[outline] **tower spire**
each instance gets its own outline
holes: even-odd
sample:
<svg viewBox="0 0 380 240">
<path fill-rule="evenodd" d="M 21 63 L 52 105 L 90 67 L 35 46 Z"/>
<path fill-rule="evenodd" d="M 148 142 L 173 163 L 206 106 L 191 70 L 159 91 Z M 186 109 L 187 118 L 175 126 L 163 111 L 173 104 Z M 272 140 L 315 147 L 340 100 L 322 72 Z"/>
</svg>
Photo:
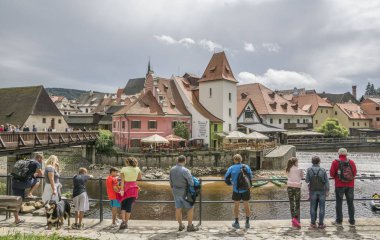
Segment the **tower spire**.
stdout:
<svg viewBox="0 0 380 240">
<path fill-rule="evenodd" d="M 148 65 L 147 74 L 145 75 L 150 75 L 148 74 L 153 73 L 153 70 L 151 68 L 150 57 L 149 55 Z"/>
</svg>

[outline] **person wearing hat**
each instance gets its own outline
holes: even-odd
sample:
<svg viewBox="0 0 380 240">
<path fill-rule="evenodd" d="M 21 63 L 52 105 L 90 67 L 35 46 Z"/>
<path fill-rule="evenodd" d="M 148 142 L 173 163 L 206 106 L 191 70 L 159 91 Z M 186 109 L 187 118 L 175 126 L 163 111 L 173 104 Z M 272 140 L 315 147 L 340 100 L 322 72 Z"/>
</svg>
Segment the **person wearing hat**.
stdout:
<svg viewBox="0 0 380 240">
<path fill-rule="evenodd" d="M 343 198 L 345 195 L 346 199 L 348 208 L 349 220 L 350 225 L 355 225 L 355 220 L 354 216 L 355 212 L 354 203 L 354 187 L 355 177 L 357 173 L 356 165 L 353 160 L 347 158 L 347 149 L 341 147 L 338 151 L 339 158 L 334 160 L 331 165 L 330 171 L 330 175 L 335 181 L 335 186 L 336 208 L 336 219 L 333 223 L 333 225 L 341 225 L 343 220 L 342 206 L 343 202 Z"/>
</svg>

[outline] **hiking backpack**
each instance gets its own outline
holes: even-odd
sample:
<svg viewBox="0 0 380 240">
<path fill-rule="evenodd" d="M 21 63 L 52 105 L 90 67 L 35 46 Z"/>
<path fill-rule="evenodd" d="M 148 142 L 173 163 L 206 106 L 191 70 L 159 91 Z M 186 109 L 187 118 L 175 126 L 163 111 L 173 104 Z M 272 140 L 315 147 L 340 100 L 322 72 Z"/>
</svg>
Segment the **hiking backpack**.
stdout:
<svg viewBox="0 0 380 240">
<path fill-rule="evenodd" d="M 347 161 L 336 160 L 339 162 L 338 175 L 339 179 L 343 182 L 350 182 L 354 180 L 354 175 L 351 164 L 349 159 L 345 160 Z"/>
<path fill-rule="evenodd" d="M 247 166 L 243 165 L 242 166 L 239 173 L 237 183 L 237 189 L 240 190 L 249 190 L 251 186 L 251 180 L 249 174 L 247 172 L 246 167 Z"/>
<path fill-rule="evenodd" d="M 321 169 L 319 168 L 316 174 L 313 170 L 314 169 L 310 169 L 313 175 L 312 175 L 310 179 L 310 183 L 309 185 L 310 187 L 310 191 L 324 191 L 325 189 L 325 185 L 324 180 L 320 175 L 319 177 L 319 173 Z"/>
<path fill-rule="evenodd" d="M 31 162 L 31 160 L 19 160 L 15 163 L 13 173 L 10 174 L 17 180 L 21 180 L 24 181 L 29 179 L 32 175 L 29 173 L 28 175 L 29 170 L 29 166 Z"/>
</svg>

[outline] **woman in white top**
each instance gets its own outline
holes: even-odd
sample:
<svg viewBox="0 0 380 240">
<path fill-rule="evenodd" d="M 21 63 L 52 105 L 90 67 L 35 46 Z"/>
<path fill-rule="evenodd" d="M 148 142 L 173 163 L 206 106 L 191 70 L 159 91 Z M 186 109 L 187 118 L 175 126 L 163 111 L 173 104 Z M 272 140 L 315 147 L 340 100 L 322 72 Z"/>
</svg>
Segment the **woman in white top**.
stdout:
<svg viewBox="0 0 380 240">
<path fill-rule="evenodd" d="M 60 178 L 59 171 L 59 162 L 57 156 L 53 155 L 52 155 L 46 160 L 45 165 L 45 169 L 44 173 L 45 181 L 45 185 L 42 197 L 43 202 L 45 202 L 51 200 L 59 201 L 60 197 L 60 189 L 59 176 Z"/>
</svg>

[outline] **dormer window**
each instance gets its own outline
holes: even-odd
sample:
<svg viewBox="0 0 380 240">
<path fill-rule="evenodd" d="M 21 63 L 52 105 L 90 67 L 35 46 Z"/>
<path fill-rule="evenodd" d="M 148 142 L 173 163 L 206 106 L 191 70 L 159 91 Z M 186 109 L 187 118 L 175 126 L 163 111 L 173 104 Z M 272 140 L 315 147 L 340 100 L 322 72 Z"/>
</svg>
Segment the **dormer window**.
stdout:
<svg viewBox="0 0 380 240">
<path fill-rule="evenodd" d="M 241 93 L 241 97 L 242 99 L 246 99 L 248 95 L 245 93 Z"/>
<path fill-rule="evenodd" d="M 216 66 L 214 66 L 210 68 L 210 72 L 215 72 L 216 68 Z"/>
<path fill-rule="evenodd" d="M 270 105 L 270 106 L 275 109 L 277 105 L 277 103 L 278 102 L 274 101 L 268 104 Z"/>
<path fill-rule="evenodd" d="M 275 96 L 275 92 L 270 92 L 272 93 L 268 93 L 268 95 L 271 96 L 269 97 L 273 99 Z"/>
<path fill-rule="evenodd" d="M 287 109 L 288 103 L 284 102 L 286 103 L 282 103 L 281 106 L 283 109 Z"/>
<path fill-rule="evenodd" d="M 225 66 L 226 71 L 229 72 L 230 70 L 231 69 L 227 66 Z"/>
</svg>

